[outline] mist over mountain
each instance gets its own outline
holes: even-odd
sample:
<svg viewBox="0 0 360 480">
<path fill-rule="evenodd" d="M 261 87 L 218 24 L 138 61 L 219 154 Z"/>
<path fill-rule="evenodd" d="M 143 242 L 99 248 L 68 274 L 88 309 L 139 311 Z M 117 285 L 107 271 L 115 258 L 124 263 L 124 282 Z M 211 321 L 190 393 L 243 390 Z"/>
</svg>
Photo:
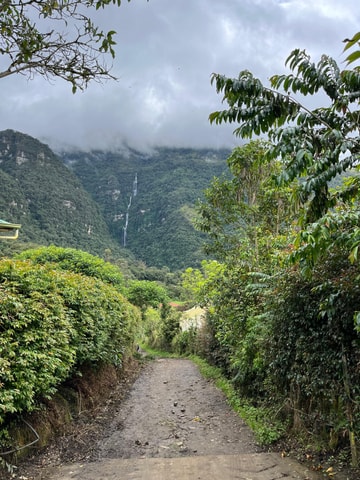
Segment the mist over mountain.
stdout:
<svg viewBox="0 0 360 480">
<path fill-rule="evenodd" d="M 125 148 L 116 151 L 64 152 L 56 155 L 48 146 L 25 134 L 9 130 L 0 132 L 0 178 L 2 185 L 0 196 L 0 218 L 22 224 L 19 242 L 24 243 L 46 245 L 52 244 L 80 249 L 104 257 L 105 252 L 114 251 L 116 255 L 134 257 L 149 266 L 164 267 L 175 270 L 197 265 L 205 257 L 202 248 L 204 237 L 193 227 L 194 206 L 213 177 L 221 175 L 226 169 L 227 150 L 160 148 L 146 154 Z M 4 248 L 10 242 L 1 242 L 0 249 Z"/>
</svg>

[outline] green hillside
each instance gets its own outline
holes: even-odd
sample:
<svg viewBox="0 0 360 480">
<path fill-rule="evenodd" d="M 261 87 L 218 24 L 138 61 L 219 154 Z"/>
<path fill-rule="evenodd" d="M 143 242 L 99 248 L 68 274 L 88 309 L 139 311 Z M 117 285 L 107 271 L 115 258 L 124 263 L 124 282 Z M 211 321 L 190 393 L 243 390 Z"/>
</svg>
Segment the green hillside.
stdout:
<svg viewBox="0 0 360 480">
<path fill-rule="evenodd" d="M 102 254 L 105 248 L 110 245 L 116 246 L 111 237 L 97 205 L 91 197 L 84 189 L 76 177 L 51 150 L 48 146 L 29 136 L 9 130 L 0 132 L 0 180 L 2 186 L 0 196 L 0 218 L 22 225 L 19 241 L 45 245 L 53 244 L 81 249 L 93 253 Z M 5 249 L 11 242 L 0 243 L 0 248 Z"/>
<path fill-rule="evenodd" d="M 118 153 L 96 151 L 89 153 L 79 152 L 62 154 L 64 161 L 81 180 L 82 184 L 99 206 L 109 229 L 115 240 L 148 265 L 159 267 L 165 266 L 175 270 L 198 264 L 204 257 L 202 250 L 203 236 L 193 228 L 194 206 L 213 177 L 221 175 L 226 169 L 226 161 L 229 151 L 160 148 L 148 154 L 127 150 Z"/>
<path fill-rule="evenodd" d="M 4 241 L 0 243 L 0 253 L 8 254 L 10 250 L 21 250 L 24 244 L 48 245 L 52 244 L 80 249 L 103 257 L 111 254 L 113 259 L 125 258 L 136 259 L 149 267 L 166 267 L 173 271 L 198 265 L 205 255 L 202 250 L 203 236 L 193 228 L 194 206 L 213 177 L 221 175 L 227 168 L 226 161 L 229 151 L 161 148 L 146 154 L 127 149 L 116 153 L 102 151 L 65 153 L 57 155 L 46 145 L 27 135 L 9 130 L 0 132 L 0 179 L 2 186 L 0 197 L 0 219 L 22 224 L 18 242 Z"/>
</svg>

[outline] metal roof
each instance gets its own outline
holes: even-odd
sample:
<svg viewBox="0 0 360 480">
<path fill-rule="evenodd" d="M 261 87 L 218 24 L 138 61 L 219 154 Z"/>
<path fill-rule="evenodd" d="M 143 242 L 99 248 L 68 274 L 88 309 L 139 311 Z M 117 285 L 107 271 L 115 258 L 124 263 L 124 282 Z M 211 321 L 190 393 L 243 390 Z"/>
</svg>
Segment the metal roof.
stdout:
<svg viewBox="0 0 360 480">
<path fill-rule="evenodd" d="M 16 239 L 18 236 L 18 232 L 21 227 L 21 225 L 20 224 L 16 224 L 10 223 L 4 220 L 0 219 L 0 239 Z"/>
</svg>

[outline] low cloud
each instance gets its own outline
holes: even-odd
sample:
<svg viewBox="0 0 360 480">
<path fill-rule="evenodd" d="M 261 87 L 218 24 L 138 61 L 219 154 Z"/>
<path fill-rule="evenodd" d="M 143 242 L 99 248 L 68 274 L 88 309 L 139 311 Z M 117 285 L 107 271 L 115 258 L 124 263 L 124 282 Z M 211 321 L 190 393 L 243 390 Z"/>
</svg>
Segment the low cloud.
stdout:
<svg viewBox="0 0 360 480">
<path fill-rule="evenodd" d="M 70 86 L 59 79 L 50 83 L 38 77 L 28 81 L 24 76 L 1 79 L 1 99 L 0 129 L 12 128 L 34 136 L 56 148 L 60 147 L 90 149 L 94 148 L 113 149 L 125 142 L 134 148 L 145 149 L 155 146 L 232 147 L 240 141 L 232 136 L 235 125 L 215 126 L 209 124 L 208 117 L 212 110 L 222 109 L 221 98 L 210 84 L 211 73 L 216 72 L 235 77 L 240 70 L 247 69 L 266 82 L 270 74 L 285 72 L 284 61 L 293 48 L 305 48 L 317 61 L 322 52 L 332 55 L 338 62 L 342 61 L 343 38 L 352 36 L 358 29 L 360 14 L 356 0 L 351 0 L 340 7 L 336 0 L 315 2 L 304 0 L 232 0 L 211 3 L 207 0 L 134 0 L 129 3 L 123 1 L 120 8 L 109 7 L 102 12 L 99 21 L 103 27 L 117 31 L 116 57 L 112 72 L 119 81 L 90 85 L 86 91 L 72 94 Z"/>
</svg>

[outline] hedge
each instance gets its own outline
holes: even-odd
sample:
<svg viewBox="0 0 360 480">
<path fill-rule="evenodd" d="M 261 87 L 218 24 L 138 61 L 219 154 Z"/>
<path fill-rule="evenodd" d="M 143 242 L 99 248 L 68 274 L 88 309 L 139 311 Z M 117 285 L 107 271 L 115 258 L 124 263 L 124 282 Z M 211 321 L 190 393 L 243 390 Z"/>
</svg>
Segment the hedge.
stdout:
<svg viewBox="0 0 360 480">
<path fill-rule="evenodd" d="M 38 265 L 26 260 L 1 260 L 0 265 L 0 424 L 4 422 L 8 413 L 31 411 L 40 397 L 51 397 L 61 383 L 77 370 L 81 364 L 88 363 L 96 364 L 109 363 L 120 365 L 124 352 L 132 345 L 135 329 L 139 319 L 139 311 L 124 298 L 118 289 L 98 279 L 67 271 L 58 270 L 52 265 Z"/>
</svg>

